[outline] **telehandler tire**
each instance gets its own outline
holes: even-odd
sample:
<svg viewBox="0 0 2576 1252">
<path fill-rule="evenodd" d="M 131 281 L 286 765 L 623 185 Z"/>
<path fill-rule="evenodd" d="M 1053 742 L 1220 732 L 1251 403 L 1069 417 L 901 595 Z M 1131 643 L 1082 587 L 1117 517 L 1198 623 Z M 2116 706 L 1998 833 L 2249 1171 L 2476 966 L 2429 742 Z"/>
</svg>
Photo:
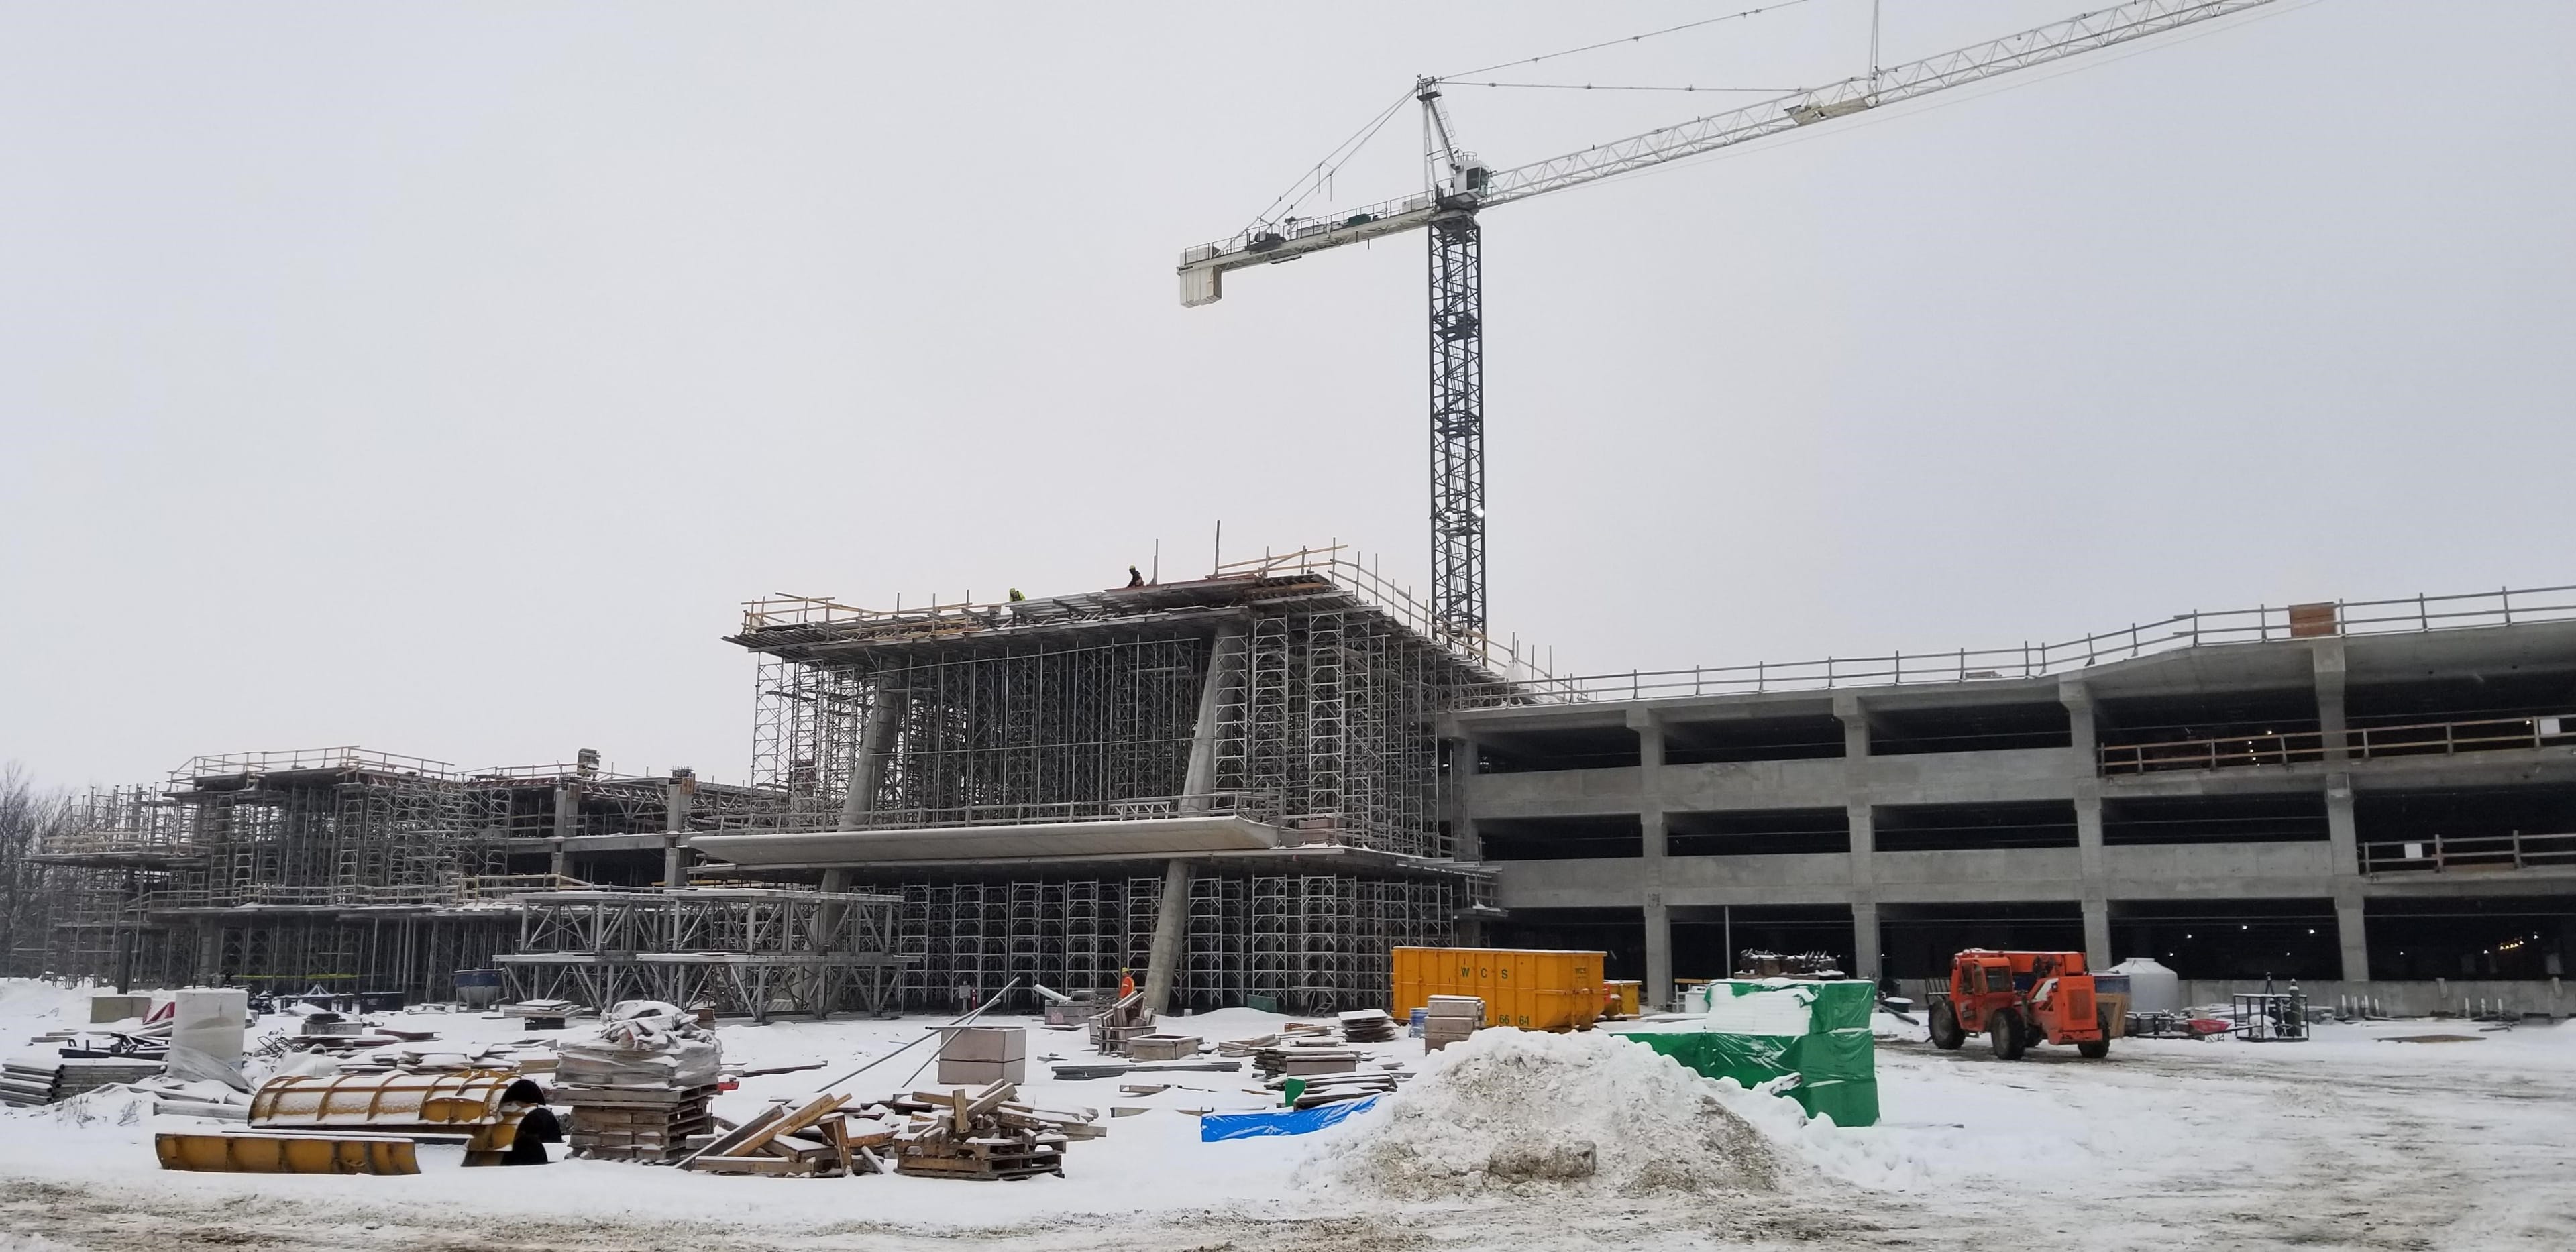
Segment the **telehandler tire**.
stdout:
<svg viewBox="0 0 2576 1252">
<path fill-rule="evenodd" d="M 2097 1022 L 2104 1037 L 2097 1041 L 2076 1043 L 2076 1049 L 2080 1057 L 2087 1059 L 2102 1059 L 2108 1056 L 2111 1045 L 2112 1026 L 2106 1011 L 2097 1015 Z"/>
<path fill-rule="evenodd" d="M 1948 1000 L 1938 1000 L 1933 1003 L 1930 1013 L 1929 1030 L 1930 1040 L 1936 1048 L 1946 1051 L 1957 1051 L 1964 1045 L 1965 1033 L 1960 1024 L 1954 1007 Z"/>
<path fill-rule="evenodd" d="M 1998 1059 L 2009 1061 L 2021 1059 L 2027 1046 L 2026 1030 L 2016 1013 L 2010 1010 L 1998 1010 L 1988 1016 L 1988 1033 L 1992 1052 Z"/>
</svg>

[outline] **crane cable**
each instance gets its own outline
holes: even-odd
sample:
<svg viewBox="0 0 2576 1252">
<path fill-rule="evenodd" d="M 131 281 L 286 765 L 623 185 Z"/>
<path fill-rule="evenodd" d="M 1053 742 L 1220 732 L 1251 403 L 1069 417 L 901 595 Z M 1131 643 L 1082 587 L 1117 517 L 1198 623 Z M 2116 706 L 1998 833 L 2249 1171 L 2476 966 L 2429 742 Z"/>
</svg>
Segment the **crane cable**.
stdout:
<svg viewBox="0 0 2576 1252">
<path fill-rule="evenodd" d="M 1336 171 L 1372 139 L 1415 94 L 1415 89 L 1409 87 L 1370 121 L 1332 150 L 1255 216 L 1242 233 L 1247 234 L 1275 220 L 1274 213 L 1284 208 L 1294 210 L 1319 191 Z"/>
<path fill-rule="evenodd" d="M 1617 39 L 1608 40 L 1528 58 L 1518 59 L 1442 77 L 1439 81 L 1446 81 L 1450 78 L 1523 66 L 1729 21 L 1744 19 L 1764 13 L 1794 7 L 1811 0 L 1778 0 L 1772 4 Z"/>
</svg>

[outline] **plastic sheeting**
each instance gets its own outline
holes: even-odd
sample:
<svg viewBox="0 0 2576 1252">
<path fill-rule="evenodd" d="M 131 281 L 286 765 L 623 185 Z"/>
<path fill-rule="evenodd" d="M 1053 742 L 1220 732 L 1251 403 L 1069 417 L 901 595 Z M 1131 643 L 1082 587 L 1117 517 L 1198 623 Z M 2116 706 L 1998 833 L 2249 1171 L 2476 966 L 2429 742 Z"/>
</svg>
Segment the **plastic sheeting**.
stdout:
<svg viewBox="0 0 2576 1252">
<path fill-rule="evenodd" d="M 1873 1125 L 1878 1118 L 1873 1039 L 1868 1025 L 1876 994 L 1873 985 L 1863 981 L 1799 982 L 1784 980 L 1732 980 L 1711 984 L 1710 1029 L 1630 1033 L 1622 1036 L 1669 1056 L 1706 1077 L 1732 1079 L 1749 1089 L 1794 1074 L 1796 1082 L 1781 1094 L 1798 1102 L 1810 1115 L 1829 1115 L 1839 1127 Z M 1719 1028 L 1722 1022 L 1782 1026 L 1790 1029 L 1737 1031 Z"/>
<path fill-rule="evenodd" d="M 176 1080 L 218 1082 L 240 1092 L 251 1089 L 241 1070 L 248 1005 L 248 991 L 241 989 L 187 989 L 174 992 L 175 1011 L 165 1073 Z"/>
<path fill-rule="evenodd" d="M 1378 1096 L 1360 1100 L 1324 1105 L 1302 1110 L 1283 1109 L 1241 1113 L 1209 1113 L 1202 1118 L 1201 1137 L 1203 1142 L 1260 1137 L 1306 1134 L 1331 1126 L 1375 1104 Z"/>
<path fill-rule="evenodd" d="M 697 1023 L 694 1015 L 664 1001 L 622 1001 L 611 1008 L 604 1023 L 589 1038 L 559 1043 L 557 1080 L 563 1084 L 590 1086 L 669 1086 L 685 1089 L 714 1085 L 720 1079 L 721 1049 L 714 1034 Z"/>
</svg>

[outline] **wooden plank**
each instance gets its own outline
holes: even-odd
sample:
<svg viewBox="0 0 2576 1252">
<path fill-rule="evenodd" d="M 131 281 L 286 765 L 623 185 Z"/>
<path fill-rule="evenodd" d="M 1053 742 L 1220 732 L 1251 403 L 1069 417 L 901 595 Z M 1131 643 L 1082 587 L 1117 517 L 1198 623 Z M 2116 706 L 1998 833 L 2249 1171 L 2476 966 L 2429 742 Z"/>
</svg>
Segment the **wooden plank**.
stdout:
<svg viewBox="0 0 2576 1252">
<path fill-rule="evenodd" d="M 748 1157 L 776 1138 L 799 1131 L 848 1102 L 851 1096 L 829 1094 L 819 1097 L 794 1113 L 781 1117 L 747 1136 L 739 1143 L 725 1149 L 717 1155 L 731 1157 Z"/>
<path fill-rule="evenodd" d="M 767 1126 L 774 1123 L 784 1116 L 783 1106 L 772 1105 L 761 1113 L 726 1132 L 678 1163 L 684 1167 L 721 1150 L 727 1150 Z"/>
</svg>

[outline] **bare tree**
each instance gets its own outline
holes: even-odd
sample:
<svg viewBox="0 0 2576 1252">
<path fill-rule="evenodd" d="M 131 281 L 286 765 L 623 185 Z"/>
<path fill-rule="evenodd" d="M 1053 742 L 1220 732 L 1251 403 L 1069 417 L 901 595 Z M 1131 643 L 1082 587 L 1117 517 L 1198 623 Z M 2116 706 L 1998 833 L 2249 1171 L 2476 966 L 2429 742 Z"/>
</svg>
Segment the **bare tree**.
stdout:
<svg viewBox="0 0 2576 1252">
<path fill-rule="evenodd" d="M 0 764 L 0 974 L 30 975 L 44 971 L 50 919 L 44 867 L 33 859 L 41 841 L 67 827 L 72 813 L 68 793 L 38 787 L 18 763 Z"/>
</svg>

